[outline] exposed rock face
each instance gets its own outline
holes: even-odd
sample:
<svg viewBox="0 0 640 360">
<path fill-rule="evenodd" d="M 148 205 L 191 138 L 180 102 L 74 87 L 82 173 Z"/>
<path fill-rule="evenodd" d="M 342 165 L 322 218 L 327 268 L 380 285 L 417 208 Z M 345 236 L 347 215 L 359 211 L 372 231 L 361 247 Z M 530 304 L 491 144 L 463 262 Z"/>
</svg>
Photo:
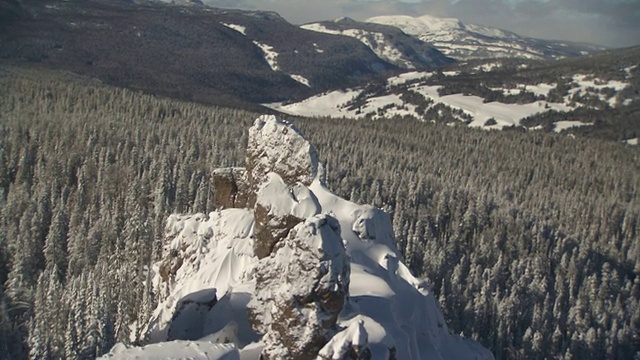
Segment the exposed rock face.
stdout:
<svg viewBox="0 0 640 360">
<path fill-rule="evenodd" d="M 291 124 L 280 121 L 273 115 L 265 115 L 258 118 L 249 130 L 249 137 L 247 146 L 246 161 L 248 180 L 253 194 L 257 194 L 260 187 L 267 179 L 267 175 L 271 172 L 278 174 L 286 184 L 294 184 L 298 182 L 308 186 L 316 177 L 318 166 L 318 156 L 316 151 L 311 145 L 301 134 L 297 128 Z M 254 206 L 254 198 L 249 201 L 249 207 Z"/>
<path fill-rule="evenodd" d="M 256 241 L 254 247 L 255 254 L 259 259 L 263 259 L 271 254 L 277 242 L 278 242 L 288 235 L 292 228 L 303 220 L 289 214 L 279 217 L 277 217 L 269 213 L 269 209 L 265 208 L 262 204 L 257 203 L 254 212 L 256 223 L 255 233 Z"/>
<path fill-rule="evenodd" d="M 255 233 L 256 239 L 254 247 L 256 256 L 261 259 L 269 255 L 272 251 L 276 243 L 286 237 L 291 229 L 304 219 L 319 213 L 320 207 L 308 188 L 298 183 L 289 186 L 278 174 L 270 173 L 258 192 L 254 210 L 255 222 Z"/>
<path fill-rule="evenodd" d="M 340 227 L 336 219 L 324 214 L 312 217 L 296 226 L 283 241 L 279 242 L 270 256 L 261 260 L 255 268 L 256 287 L 254 300 L 249 303 L 249 316 L 256 330 L 264 335 L 265 347 L 262 354 L 265 359 L 314 359 L 319 350 L 328 342 L 328 330 L 333 328 L 348 296 L 350 266 L 340 234 Z"/>
<path fill-rule="evenodd" d="M 232 168 L 223 168 L 214 170 L 212 177 L 212 183 L 214 190 L 214 198 L 213 203 L 218 207 L 223 209 L 230 208 L 246 208 L 248 204 L 249 190 L 246 174 L 246 169 L 238 167 L 234 167 Z"/>
<path fill-rule="evenodd" d="M 254 300 L 249 303 L 249 317 L 256 331 L 264 334 L 263 341 L 265 345 L 261 355 L 266 359 L 313 359 L 329 338 L 328 333 L 334 326 L 348 296 L 349 277 L 350 267 L 340 235 L 340 226 L 336 219 L 328 215 L 317 215 L 321 209 L 317 199 L 308 188 L 318 173 L 317 152 L 291 124 L 279 121 L 274 117 L 260 117 L 250 130 L 247 154 L 248 177 L 252 189 L 257 189 L 254 208 L 255 230 L 254 253 L 260 260 L 255 269 L 254 275 L 256 283 Z"/>
<path fill-rule="evenodd" d="M 304 187 L 311 184 L 318 174 L 318 156 L 316 151 L 294 125 L 266 115 L 258 118 L 250 129 L 246 157 L 247 168 L 230 168 L 218 169 L 213 172 L 214 203 L 221 208 L 254 208 L 256 227 L 255 232 L 256 240 L 254 248 L 256 256 L 261 259 L 269 255 L 277 242 L 283 239 L 295 225 L 299 224 L 306 217 L 317 214 L 319 209 L 316 202 L 309 205 L 309 191 Z M 280 200 L 269 198 L 264 194 L 291 194 L 288 199 L 286 195 Z M 290 213 L 300 201 L 307 207 L 303 211 L 299 205 L 296 213 Z M 282 211 L 277 201 L 290 202 L 285 205 L 286 211 Z M 272 182 L 273 176 L 280 177 Z"/>
<path fill-rule="evenodd" d="M 159 274 L 165 283 L 170 284 L 174 279 L 177 273 L 183 265 L 185 259 L 193 256 L 198 247 L 206 246 L 213 233 L 204 228 L 202 232 L 197 234 L 198 238 L 198 244 L 180 243 L 177 245 L 172 243 L 172 237 L 184 230 L 181 228 L 175 228 L 169 224 L 181 222 L 175 222 L 170 219 L 165 229 L 166 237 L 163 246 L 163 257 L 158 266 Z M 198 220 L 206 218 L 203 214 L 196 214 L 192 216 L 184 216 L 172 215 L 172 217 L 177 218 L 193 217 Z"/>
</svg>

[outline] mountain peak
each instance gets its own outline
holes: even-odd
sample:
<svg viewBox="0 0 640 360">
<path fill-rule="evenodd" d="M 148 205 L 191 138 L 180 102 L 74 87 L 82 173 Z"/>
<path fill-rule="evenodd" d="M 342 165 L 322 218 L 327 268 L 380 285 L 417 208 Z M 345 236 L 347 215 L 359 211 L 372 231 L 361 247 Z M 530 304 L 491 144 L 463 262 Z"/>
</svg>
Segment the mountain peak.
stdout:
<svg viewBox="0 0 640 360">
<path fill-rule="evenodd" d="M 455 18 L 441 18 L 430 15 L 415 17 L 404 15 L 398 16 L 381 16 L 369 18 L 367 22 L 398 27 L 403 31 L 433 45 L 446 55 L 458 60 L 464 60 L 482 58 L 500 58 L 509 57 L 533 59 L 557 59 L 567 57 L 573 57 L 586 55 L 598 49 L 598 47 L 589 45 L 543 40 L 520 36 L 508 31 L 488 26 L 473 24 L 466 24 Z"/>
</svg>

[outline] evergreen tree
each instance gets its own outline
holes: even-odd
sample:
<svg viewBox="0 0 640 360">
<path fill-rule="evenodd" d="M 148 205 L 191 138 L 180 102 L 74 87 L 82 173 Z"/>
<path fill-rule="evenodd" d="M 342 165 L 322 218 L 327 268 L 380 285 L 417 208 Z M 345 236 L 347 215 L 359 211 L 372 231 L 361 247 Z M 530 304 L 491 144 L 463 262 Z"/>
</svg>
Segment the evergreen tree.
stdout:
<svg viewBox="0 0 640 360">
<path fill-rule="evenodd" d="M 67 258 L 66 249 L 67 245 L 68 223 L 66 212 L 62 206 L 62 204 L 54 209 L 54 216 L 46 238 L 44 246 L 45 268 L 50 272 L 56 269 L 58 273 L 56 275 L 61 279 L 65 279 L 65 272 L 67 268 Z"/>
</svg>

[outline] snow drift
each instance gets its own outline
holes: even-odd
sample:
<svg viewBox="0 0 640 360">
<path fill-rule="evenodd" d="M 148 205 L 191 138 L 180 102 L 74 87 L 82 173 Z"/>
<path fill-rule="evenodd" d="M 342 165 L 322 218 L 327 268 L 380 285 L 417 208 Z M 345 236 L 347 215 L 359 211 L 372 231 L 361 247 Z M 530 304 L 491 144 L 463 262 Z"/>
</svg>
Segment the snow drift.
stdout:
<svg viewBox="0 0 640 360">
<path fill-rule="evenodd" d="M 216 189 L 216 199 L 248 199 L 244 201 L 227 201 L 210 214 L 172 215 L 168 221 L 162 260 L 154 266 L 154 281 L 159 303 L 148 326 L 147 341 L 155 344 L 140 348 L 115 347 L 107 358 L 157 358 L 160 348 L 173 357 L 194 357 L 206 351 L 208 358 L 235 359 L 493 359 L 492 354 L 474 341 L 450 334 L 432 293 L 424 281 L 415 278 L 403 263 L 393 238 L 390 216 L 381 210 L 341 199 L 327 190 L 322 179 L 323 172 L 316 152 L 295 127 L 272 116 L 261 116 L 250 129 L 246 170 L 233 169 L 216 172 L 226 185 Z"/>
</svg>

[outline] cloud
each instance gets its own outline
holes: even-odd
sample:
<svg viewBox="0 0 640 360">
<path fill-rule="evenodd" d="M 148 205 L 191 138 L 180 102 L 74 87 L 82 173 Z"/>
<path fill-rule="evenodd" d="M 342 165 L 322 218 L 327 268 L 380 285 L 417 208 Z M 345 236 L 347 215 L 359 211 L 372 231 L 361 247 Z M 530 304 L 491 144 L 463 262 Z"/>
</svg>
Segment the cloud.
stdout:
<svg viewBox="0 0 640 360">
<path fill-rule="evenodd" d="M 573 41 L 590 42 L 612 47 L 636 45 L 640 44 L 640 0 L 326 0 L 322 1 L 302 0 L 203 0 L 208 4 L 219 7 L 276 11 L 292 23 L 298 24 L 347 16 L 359 20 L 363 20 L 371 16 L 399 14 L 417 16 L 425 14 L 444 17 L 456 17 L 467 23 L 476 23 L 506 29 L 526 36 Z"/>
</svg>

